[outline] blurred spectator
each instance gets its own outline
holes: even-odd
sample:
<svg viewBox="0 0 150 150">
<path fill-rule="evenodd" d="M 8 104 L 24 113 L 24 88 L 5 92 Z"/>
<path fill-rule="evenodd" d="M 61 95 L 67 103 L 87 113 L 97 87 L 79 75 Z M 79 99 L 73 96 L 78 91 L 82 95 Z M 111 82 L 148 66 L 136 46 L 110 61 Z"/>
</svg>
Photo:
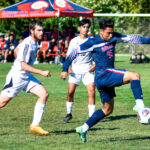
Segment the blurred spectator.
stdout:
<svg viewBox="0 0 150 150">
<path fill-rule="evenodd" d="M 9 61 L 13 61 L 14 58 L 13 53 L 14 55 L 14 50 L 18 44 L 17 40 L 15 40 L 15 38 L 13 34 L 10 34 L 9 36 L 9 40 L 6 41 L 6 46 L 4 52 L 4 63 L 6 63 L 9 56 L 10 56 L 10 58 L 11 60 Z"/>
<path fill-rule="evenodd" d="M 29 36 L 30 34 L 29 27 L 27 26 L 25 26 L 25 30 L 22 34 L 22 37 L 25 38 Z"/>
<path fill-rule="evenodd" d="M 58 42 L 60 39 L 61 38 L 60 33 L 58 30 L 58 26 L 56 25 L 54 25 L 53 28 L 50 42 L 51 55 L 52 53 L 50 61 L 51 64 L 55 62 L 55 56 L 58 55 L 58 46 L 57 48 Z"/>
<path fill-rule="evenodd" d="M 9 34 L 17 35 L 16 34 L 14 29 L 11 29 Z"/>
<path fill-rule="evenodd" d="M 68 23 L 68 34 L 71 35 L 69 34 L 74 34 L 74 36 L 77 32 L 77 28 L 73 26 L 72 20 L 69 20 Z"/>
<path fill-rule="evenodd" d="M 6 33 L 4 37 L 6 42 L 8 39 L 9 41 L 9 34 Z"/>
<path fill-rule="evenodd" d="M 46 54 L 48 53 L 50 46 L 50 41 L 48 39 L 48 35 L 46 34 L 43 35 L 43 40 L 41 42 L 40 47 L 37 52 L 37 56 L 36 59 L 35 64 L 37 64 L 41 61 L 39 60 L 41 56 L 42 58 L 43 56 L 43 64 L 46 64 Z"/>
<path fill-rule="evenodd" d="M 67 26 L 63 25 L 65 26 L 62 26 L 61 39 L 59 41 L 59 52 L 61 53 L 60 62 L 63 63 L 64 63 L 65 59 L 65 54 L 67 51 L 69 44 L 69 38 L 67 30 Z"/>
<path fill-rule="evenodd" d="M 4 52 L 5 44 L 5 40 L 4 35 L 1 35 L 0 38 L 0 52 L 1 58 L 1 62 L 4 62 Z"/>
<path fill-rule="evenodd" d="M 52 30 L 51 30 L 49 22 L 48 24 L 47 22 L 46 27 L 44 30 L 44 33 L 48 35 L 48 39 L 50 39 L 52 34 Z"/>
</svg>

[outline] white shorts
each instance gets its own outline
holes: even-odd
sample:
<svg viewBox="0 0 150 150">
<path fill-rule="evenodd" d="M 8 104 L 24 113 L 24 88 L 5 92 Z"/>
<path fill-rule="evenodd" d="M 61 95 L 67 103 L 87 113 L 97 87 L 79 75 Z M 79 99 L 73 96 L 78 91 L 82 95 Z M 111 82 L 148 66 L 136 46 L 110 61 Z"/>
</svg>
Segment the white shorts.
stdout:
<svg viewBox="0 0 150 150">
<path fill-rule="evenodd" d="M 82 74 L 75 74 L 73 73 L 69 75 L 69 80 L 68 81 L 69 83 L 73 83 L 77 85 L 79 85 L 79 83 L 82 79 L 83 84 L 86 86 L 91 83 L 94 83 L 94 73 L 86 72 L 88 73 Z"/>
<path fill-rule="evenodd" d="M 30 90 L 31 89 L 37 85 L 38 84 L 40 84 L 40 81 L 36 79 L 33 75 L 31 75 L 30 73 L 29 78 L 25 79 L 27 78 L 24 79 L 14 74 L 10 71 L 7 76 L 6 78 L 6 82 L 3 89 L 1 93 L 3 95 L 11 98 L 15 96 L 22 90 L 26 91 L 24 92 L 29 92 Z"/>
</svg>

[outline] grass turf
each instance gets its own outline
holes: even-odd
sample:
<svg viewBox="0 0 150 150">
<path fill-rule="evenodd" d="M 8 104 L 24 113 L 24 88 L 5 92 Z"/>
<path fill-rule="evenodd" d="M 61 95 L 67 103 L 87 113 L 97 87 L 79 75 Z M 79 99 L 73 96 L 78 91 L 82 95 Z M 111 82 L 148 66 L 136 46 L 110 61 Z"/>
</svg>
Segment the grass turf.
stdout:
<svg viewBox="0 0 150 150">
<path fill-rule="evenodd" d="M 78 126 L 82 125 L 88 117 L 88 113 L 87 100 L 88 98 L 86 89 L 81 82 L 80 86 L 77 89 L 75 95 L 75 101 L 73 111 L 73 119 L 69 122 L 71 123 L 63 124 L 62 121 L 66 113 L 67 80 L 65 81 L 60 79 L 61 66 L 55 65 L 47 65 L 40 64 L 35 66 L 36 68 L 47 69 L 51 71 L 52 77 L 48 78 L 43 77 L 38 75 L 35 75 L 44 85 L 47 89 L 50 95 L 41 124 L 42 127 L 52 133 L 48 136 L 41 136 L 35 133 L 29 133 L 29 126 L 32 121 L 33 113 L 34 106 L 36 101 L 36 97 L 30 94 L 24 92 L 20 92 L 8 105 L 0 110 L 0 150 L 70 150 L 78 150 L 82 149 L 89 150 L 98 150 L 102 149 L 109 150 L 146 150 L 150 149 L 149 141 L 150 139 L 149 125 L 143 125 L 139 123 L 136 117 L 136 113 L 132 111 L 132 107 L 134 106 L 135 102 L 132 93 L 130 89 L 130 84 L 115 88 L 117 96 L 115 99 L 115 106 L 113 114 L 105 118 L 99 123 L 92 128 L 90 130 L 87 135 L 87 143 L 82 143 L 74 129 Z M 141 84 L 143 89 L 144 101 L 146 105 L 150 107 L 150 99 L 149 101 L 150 94 L 149 90 L 150 80 L 150 64 L 129 64 L 129 57 L 121 56 L 116 58 L 115 67 L 121 69 L 126 69 L 132 71 L 139 72 L 141 75 Z M 12 64 L 9 63 L 5 64 L 0 64 L 0 89 L 2 89 L 5 82 L 6 75 L 8 72 Z M 102 107 L 99 96 L 99 94 L 96 90 L 96 105 L 97 109 Z"/>
</svg>

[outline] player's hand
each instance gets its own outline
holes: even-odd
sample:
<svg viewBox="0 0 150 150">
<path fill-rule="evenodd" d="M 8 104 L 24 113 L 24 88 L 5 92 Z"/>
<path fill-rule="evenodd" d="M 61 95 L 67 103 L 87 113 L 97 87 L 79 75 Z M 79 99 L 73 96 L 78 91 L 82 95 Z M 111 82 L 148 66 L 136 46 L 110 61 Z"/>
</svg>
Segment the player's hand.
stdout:
<svg viewBox="0 0 150 150">
<path fill-rule="evenodd" d="M 47 77 L 51 76 L 51 73 L 47 70 L 45 71 L 41 71 L 41 73 L 40 74 L 45 77 Z"/>
<path fill-rule="evenodd" d="M 72 69 L 69 67 L 68 69 L 68 73 L 71 74 L 73 73 Z"/>
<path fill-rule="evenodd" d="M 67 74 L 69 73 L 66 72 L 61 72 L 60 78 L 64 80 L 67 78 Z"/>
<path fill-rule="evenodd" d="M 94 72 L 95 70 L 95 64 L 91 66 L 89 72 Z"/>
</svg>

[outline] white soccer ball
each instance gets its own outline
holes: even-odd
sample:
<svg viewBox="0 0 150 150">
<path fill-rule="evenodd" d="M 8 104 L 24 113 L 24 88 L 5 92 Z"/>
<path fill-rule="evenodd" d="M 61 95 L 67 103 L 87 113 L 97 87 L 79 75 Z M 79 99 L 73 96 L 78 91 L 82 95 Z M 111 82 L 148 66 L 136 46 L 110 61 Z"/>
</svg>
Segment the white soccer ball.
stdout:
<svg viewBox="0 0 150 150">
<path fill-rule="evenodd" d="M 145 124 L 150 124 L 150 108 L 146 108 L 148 107 L 140 109 L 137 115 L 137 117 L 140 123 Z"/>
</svg>

